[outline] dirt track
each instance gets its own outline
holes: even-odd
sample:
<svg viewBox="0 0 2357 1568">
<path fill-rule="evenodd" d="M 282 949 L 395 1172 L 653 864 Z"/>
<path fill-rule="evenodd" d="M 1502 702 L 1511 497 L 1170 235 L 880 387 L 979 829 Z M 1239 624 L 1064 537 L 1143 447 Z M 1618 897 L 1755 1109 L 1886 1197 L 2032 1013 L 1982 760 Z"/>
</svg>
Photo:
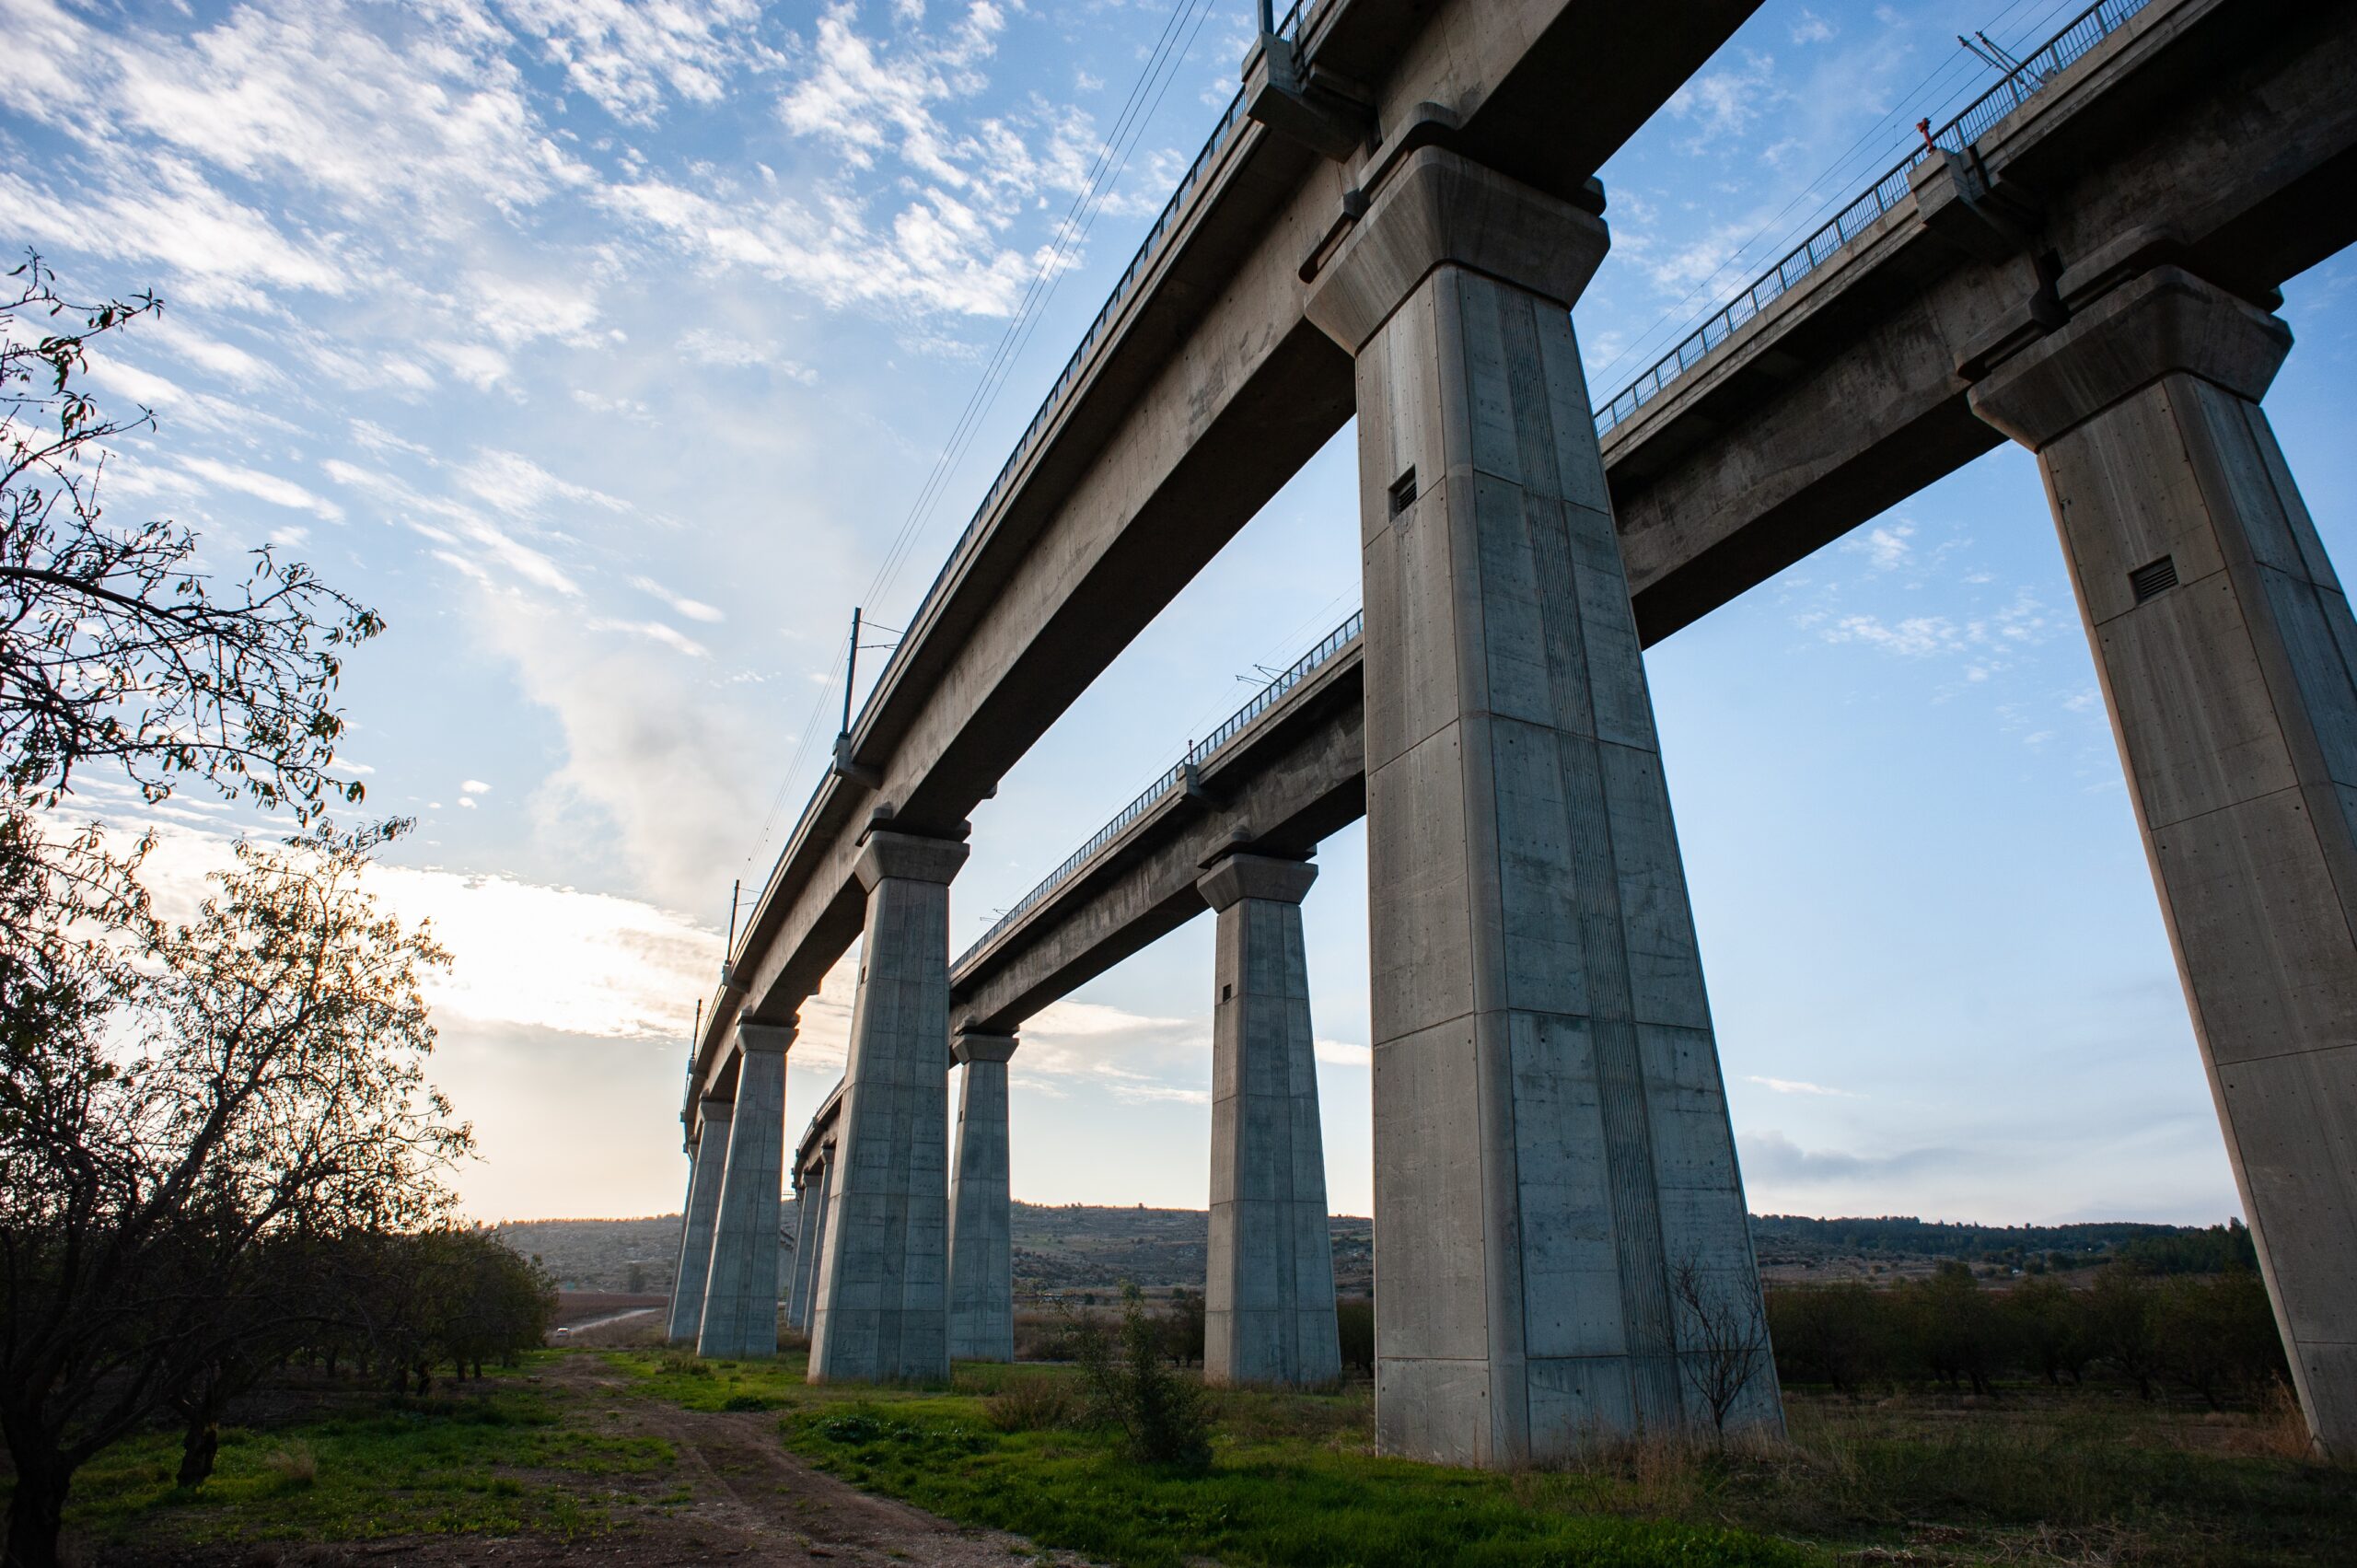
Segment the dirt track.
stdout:
<svg viewBox="0 0 2357 1568">
<path fill-rule="evenodd" d="M 1023 1562 L 1086 1567 L 1086 1559 L 1041 1551 L 1017 1537 L 959 1527 L 912 1507 L 865 1494 L 799 1461 L 779 1441 L 774 1412 L 695 1412 L 624 1393 L 624 1378 L 596 1354 L 577 1353 L 556 1358 L 542 1376 L 545 1383 L 570 1395 L 575 1423 L 610 1434 L 659 1436 L 676 1450 L 678 1465 L 635 1484 L 616 1477 L 613 1484 L 650 1497 L 688 1490 L 692 1500 L 662 1511 L 633 1512 L 615 1532 L 566 1541 L 529 1536 L 507 1539 L 432 1537 L 343 1545 L 269 1544 L 231 1550 L 205 1549 L 88 1560 L 125 1562 L 139 1568 L 214 1568 L 377 1563 L 540 1565 L 579 1562 L 644 1568 L 716 1562 L 855 1568 L 897 1564 L 1002 1568 Z M 549 1474 L 540 1479 L 588 1490 L 597 1482 Z"/>
</svg>

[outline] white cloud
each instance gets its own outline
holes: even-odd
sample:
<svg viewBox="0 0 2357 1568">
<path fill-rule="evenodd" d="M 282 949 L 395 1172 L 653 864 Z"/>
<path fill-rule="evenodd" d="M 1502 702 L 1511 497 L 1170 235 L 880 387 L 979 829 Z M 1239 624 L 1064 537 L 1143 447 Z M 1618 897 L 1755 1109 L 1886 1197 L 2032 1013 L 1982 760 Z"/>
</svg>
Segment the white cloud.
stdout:
<svg viewBox="0 0 2357 1568">
<path fill-rule="evenodd" d="M 1777 1093 L 1826 1097 L 1856 1098 L 1852 1092 L 1801 1080 L 1758 1075 L 1747 1075 L 1747 1081 L 1763 1086 Z"/>
<path fill-rule="evenodd" d="M 714 606 L 676 594 L 648 577 L 637 576 L 631 579 L 632 586 L 663 602 L 675 612 L 689 619 L 708 623 L 719 623 L 726 620 L 725 612 Z"/>
<path fill-rule="evenodd" d="M 651 641 L 693 657 L 709 657 L 709 649 L 668 625 L 658 621 L 634 621 L 599 618 L 586 621 L 586 629 L 593 632 L 617 632 Z"/>
<path fill-rule="evenodd" d="M 1891 571 L 1908 563 L 1913 551 L 1909 541 L 1917 530 L 1911 522 L 1898 521 L 1887 525 L 1877 524 L 1863 535 L 1853 534 L 1841 541 L 1840 548 L 1850 552 L 1865 554 L 1872 569 L 1880 572 Z"/>
<path fill-rule="evenodd" d="M 773 59 L 750 41 L 762 14 L 758 0 L 670 0 L 646 6 L 619 0 L 503 0 L 517 23 L 541 39 L 551 58 L 564 65 L 569 85 L 591 98 L 618 120 L 639 125 L 653 124 L 664 106 L 666 90 L 691 102 L 708 104 L 719 101 L 736 68 Z"/>
<path fill-rule="evenodd" d="M 1318 1038 L 1314 1043 L 1314 1051 L 1317 1061 L 1329 1064 L 1371 1070 L 1372 1050 L 1364 1045 Z"/>
<path fill-rule="evenodd" d="M 588 1038 L 672 1040 L 680 1037 L 687 1004 L 706 987 L 719 958 L 720 940 L 682 916 L 644 901 L 526 882 L 513 877 L 379 864 L 366 874 L 364 885 L 406 923 L 431 921 L 434 936 L 452 954 L 452 968 L 433 979 L 427 994 L 438 1023 L 526 1026 Z M 148 864 L 152 884 L 168 912 L 182 917 L 203 894 L 205 874 L 229 863 L 228 839 L 168 827 Z"/>
<path fill-rule="evenodd" d="M 1813 11 L 1804 7 L 1790 30 L 1791 39 L 1796 44 L 1803 45 L 1829 41 L 1835 36 L 1836 30 L 1834 27 Z"/>
<path fill-rule="evenodd" d="M 1774 57 L 1747 53 L 1740 64 L 1706 70 L 1685 82 L 1668 100 L 1666 107 L 1672 115 L 1696 124 L 1696 135 L 1684 145 L 1689 152 L 1701 152 L 1714 143 L 1741 137 L 1784 95 L 1777 82 Z"/>
<path fill-rule="evenodd" d="M 1779 1130 L 1737 1136 L 1746 1185 L 1785 1184 L 1804 1186 L 1884 1179 L 1955 1159 L 1958 1151 L 1927 1146 L 1872 1156 L 1834 1149 L 1806 1150 Z"/>
<path fill-rule="evenodd" d="M 249 494 L 280 506 L 310 511 L 328 521 L 341 521 L 344 514 L 339 505 L 283 477 L 203 457 L 184 457 L 180 466 L 206 483 Z"/>
<path fill-rule="evenodd" d="M 541 515 L 552 502 L 562 501 L 617 513 L 629 511 L 628 503 L 593 488 L 562 480 L 528 458 L 516 452 L 484 448 L 457 473 L 460 485 L 502 512 L 528 518 Z"/>
<path fill-rule="evenodd" d="M 493 560 L 526 582 L 568 597 L 578 597 L 581 589 L 550 557 L 493 526 L 466 504 L 419 492 L 395 477 L 339 459 L 329 459 L 321 467 L 334 482 L 368 494 L 396 521 L 445 548 L 430 553 L 481 582 L 492 581 L 483 563 Z M 470 540 L 481 549 L 482 554 L 468 556 L 456 548 Z M 437 518 L 455 526 L 455 532 L 427 518 Z"/>
<path fill-rule="evenodd" d="M 676 345 L 680 353 L 696 363 L 722 367 L 737 368 L 759 366 L 805 385 L 815 385 L 819 378 L 817 370 L 783 355 L 774 343 L 718 331 L 710 327 L 698 327 L 681 335 Z"/>
<path fill-rule="evenodd" d="M 469 779 L 462 782 L 459 787 L 461 794 L 468 796 L 477 796 L 490 792 L 493 787 L 490 784 L 480 780 Z"/>
</svg>

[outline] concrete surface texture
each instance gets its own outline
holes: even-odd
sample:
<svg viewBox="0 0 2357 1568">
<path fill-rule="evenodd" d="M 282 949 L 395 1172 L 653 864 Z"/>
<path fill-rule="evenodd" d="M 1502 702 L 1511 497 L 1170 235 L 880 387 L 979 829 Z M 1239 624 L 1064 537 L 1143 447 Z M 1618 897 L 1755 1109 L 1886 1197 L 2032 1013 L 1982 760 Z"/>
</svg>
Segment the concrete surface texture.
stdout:
<svg viewBox="0 0 2357 1568">
<path fill-rule="evenodd" d="M 696 1337 L 702 1318 L 714 1220 L 719 1202 L 734 1104 L 708 1098 L 700 1106 L 699 1132 L 691 1156 L 690 1185 L 682 1219 L 682 1241 L 668 1321 L 668 1339 L 677 1342 Z"/>
<path fill-rule="evenodd" d="M 1756 1323 L 1761 1303 L 1716 1051 L 1639 647 L 1567 306 L 1608 244 L 1594 216 L 1434 149 L 1411 155 L 1318 279 L 1308 314 L 1356 352 L 1364 558 L 1377 1333 L 1377 1435 L 1385 1450 L 1445 1462 L 1508 1466 L 1559 1458 L 1597 1434 L 1672 1429 L 1696 1422 L 1694 1334 L 1673 1303 L 1672 1272 L 1690 1264 L 1713 1312 Z M 1732 1417 L 1742 1426 L 1781 1426 L 1772 1367 L 1759 1365 Z"/>
<path fill-rule="evenodd" d="M 851 1029 L 829 1220 L 813 1317 L 810 1381 L 946 1378 L 948 1369 L 946 1315 L 946 1191 L 947 886 L 969 853 L 961 842 L 878 830 L 868 833 L 856 870 L 867 896 L 865 935 Z"/>
<path fill-rule="evenodd" d="M 1007 1065 L 1018 1043 L 1015 1036 L 961 1031 L 953 1040 L 952 1056 L 963 1067 L 952 1177 L 949 1240 L 949 1353 L 953 1359 L 1011 1363 L 1014 1359 L 1012 1254 Z"/>
<path fill-rule="evenodd" d="M 1221 860 L 1201 880 L 1203 900 L 1216 912 L 1213 1064 L 1213 1109 L 1204 1377 L 1214 1385 L 1319 1385 L 1339 1377 L 1341 1367 L 1321 1128 L 1300 903 L 1318 874 L 1312 865 L 1240 853 Z"/>
<path fill-rule="evenodd" d="M 807 1331 L 810 1323 L 811 1306 L 819 1262 L 822 1259 L 832 1171 L 832 1144 L 824 1146 L 816 1174 L 807 1179 L 803 1202 L 797 1204 L 800 1230 L 796 1243 L 796 1265 L 787 1309 L 787 1322 L 795 1329 Z"/>
<path fill-rule="evenodd" d="M 830 776 L 751 908 L 736 957 L 742 995 L 718 994 L 698 1061 L 703 1082 L 717 1088 L 728 1024 L 740 1005 L 755 1016 L 786 1013 L 812 993 L 862 929 L 855 844 L 877 801 L 891 802 L 900 830 L 949 835 L 1122 649 L 1352 416 L 1351 358 L 1302 317 L 1301 261 L 1320 244 L 1376 150 L 1341 165 L 1248 122 L 1226 134 L 1029 446 L 911 623 L 853 726 L 845 772 Z M 1560 0 L 1345 0 L 1318 8 L 1304 47 L 1320 66 L 1367 86 L 1380 127 L 1411 127 L 1422 104 L 1448 104 L 1456 131 L 1532 180 L 1581 180 L 1666 100 L 1756 7 L 1757 0 L 1701 0 L 1640 10 Z"/>
<path fill-rule="evenodd" d="M 1980 415 L 2037 451 L 2105 694 L 2236 1179 L 2310 1426 L 2329 1453 L 2357 1456 L 2357 624 L 2258 401 L 2291 344 L 2282 321 L 2177 267 L 2160 267 L 2080 308 L 2069 324 L 1995 367 L 1971 392 Z"/>
<path fill-rule="evenodd" d="M 795 1033 L 793 1027 L 739 1023 L 737 1032 L 741 1057 L 735 1112 L 728 1124 L 727 1154 L 713 1230 L 712 1249 L 696 1349 L 700 1356 L 725 1359 L 767 1358 L 775 1355 L 779 1228 L 785 1101 L 785 1058 Z"/>
</svg>

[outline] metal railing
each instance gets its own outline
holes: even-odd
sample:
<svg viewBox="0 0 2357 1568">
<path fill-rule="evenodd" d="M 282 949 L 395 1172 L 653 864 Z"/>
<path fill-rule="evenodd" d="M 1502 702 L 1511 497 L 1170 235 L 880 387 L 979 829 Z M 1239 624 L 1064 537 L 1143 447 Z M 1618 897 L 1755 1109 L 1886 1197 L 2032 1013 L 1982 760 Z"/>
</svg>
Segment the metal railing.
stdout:
<svg viewBox="0 0 2357 1568">
<path fill-rule="evenodd" d="M 1071 356 L 1051 386 L 943 563 L 908 622 L 911 632 L 896 645 L 850 727 L 856 732 L 877 695 L 885 690 L 904 652 L 917 640 L 915 633 L 943 590 L 954 568 L 1005 493 L 1024 459 L 1034 450 L 1056 409 L 1079 380 L 1091 354 L 1105 340 L 1114 317 L 1133 293 L 1153 258 L 1174 230 L 1190 198 L 1202 188 L 1204 177 L 1243 120 L 1244 90 L 1239 87 Z M 1295 0 L 1275 29 L 1298 43 L 1311 18 L 1334 0 Z M 776 864 L 783 865 L 803 835 L 825 791 L 827 779 L 822 775 L 795 821 Z"/>
<path fill-rule="evenodd" d="M 855 730 L 907 650 L 952 573 L 1051 422 L 1051 416 L 1079 380 L 1119 311 L 1129 299 L 1241 122 L 1244 96 L 1238 88 L 993 482 L 908 622 L 912 632 L 894 648 L 853 726 Z M 1599 436 L 1637 411 L 1744 323 L 1805 277 L 1907 194 L 1909 172 L 1927 153 L 1913 153 L 1595 414 Z M 1960 151 L 2152 1 L 2098 0 L 1933 136 L 1938 145 Z M 1311 19 L 1332 0 L 1295 0 L 1277 29 L 1298 41 Z M 782 866 L 804 835 L 827 785 L 823 776 L 804 807 L 779 858 Z M 1045 893 L 1092 849 L 1085 849 L 983 938 L 984 943 Z M 1167 777 L 1133 806 L 1132 814 L 1169 786 Z M 1127 823 L 1118 818 L 1100 840 Z"/>
<path fill-rule="evenodd" d="M 1914 151 L 1594 413 L 1599 437 L 1650 401 L 1745 324 L 1910 196 L 1910 172 L 1931 154 L 1928 146 Z M 1934 145 L 1959 153 L 2150 4 L 2152 0 L 2098 0 L 1932 136 Z"/>
<path fill-rule="evenodd" d="M 1304 656 L 1271 680 L 1205 738 L 1192 743 L 1182 759 L 1159 777 L 1031 890 L 1006 911 L 952 966 L 954 971 L 1039 905 L 1114 839 L 1175 789 L 1183 787 L 1190 773 L 1318 668 L 1326 665 L 1360 635 L 1364 625 L 1364 610 L 1356 611 Z"/>
</svg>

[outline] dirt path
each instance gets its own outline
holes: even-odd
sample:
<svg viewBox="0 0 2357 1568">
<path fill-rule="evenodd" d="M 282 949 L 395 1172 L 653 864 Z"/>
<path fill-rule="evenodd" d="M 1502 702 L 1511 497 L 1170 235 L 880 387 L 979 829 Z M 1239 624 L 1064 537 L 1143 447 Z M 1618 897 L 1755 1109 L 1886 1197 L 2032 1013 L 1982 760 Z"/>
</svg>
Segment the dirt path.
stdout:
<svg viewBox="0 0 2357 1568">
<path fill-rule="evenodd" d="M 866 1568 L 912 1564 L 960 1568 L 1014 1568 L 1017 1563 L 1091 1568 L 1087 1560 L 996 1531 L 964 1528 L 913 1507 L 864 1493 L 792 1456 L 779 1439 L 775 1412 L 695 1412 L 629 1392 L 624 1376 L 586 1349 L 552 1359 L 537 1379 L 565 1405 L 567 1425 L 610 1435 L 656 1437 L 671 1445 L 678 1463 L 645 1475 L 591 1476 L 560 1471 L 528 1472 L 536 1484 L 567 1487 L 616 1519 L 619 1527 L 566 1540 L 538 1534 L 493 1539 L 477 1536 L 427 1536 L 351 1543 L 265 1542 L 237 1546 L 127 1542 L 83 1561 L 119 1568 L 351 1568 L 362 1564 L 493 1564 L 518 1568 L 588 1563 L 607 1568 L 678 1568 L 712 1563 Z"/>
</svg>

